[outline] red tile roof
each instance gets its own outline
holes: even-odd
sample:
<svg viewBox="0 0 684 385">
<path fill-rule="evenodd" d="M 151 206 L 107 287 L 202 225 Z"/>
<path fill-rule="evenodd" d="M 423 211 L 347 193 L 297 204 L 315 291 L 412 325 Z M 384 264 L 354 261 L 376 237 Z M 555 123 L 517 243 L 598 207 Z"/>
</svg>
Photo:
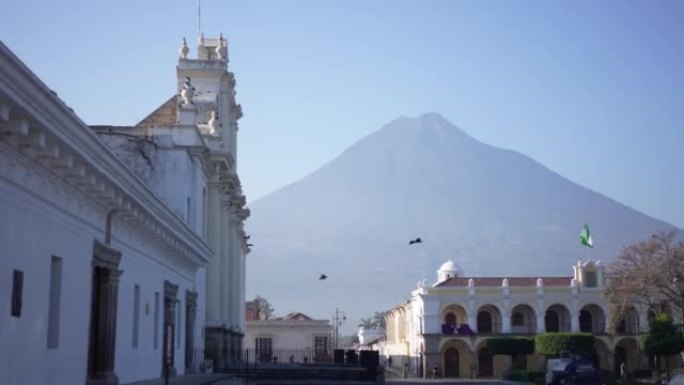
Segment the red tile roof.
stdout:
<svg viewBox="0 0 684 385">
<path fill-rule="evenodd" d="M 473 278 L 475 287 L 501 287 L 503 279 L 507 278 L 509 283 L 509 287 L 536 287 L 537 278 L 542 278 L 544 286 L 549 286 L 562 287 L 569 286 L 573 277 L 457 277 L 455 278 L 450 278 L 436 285 L 436 287 L 467 287 L 469 279 Z"/>
</svg>

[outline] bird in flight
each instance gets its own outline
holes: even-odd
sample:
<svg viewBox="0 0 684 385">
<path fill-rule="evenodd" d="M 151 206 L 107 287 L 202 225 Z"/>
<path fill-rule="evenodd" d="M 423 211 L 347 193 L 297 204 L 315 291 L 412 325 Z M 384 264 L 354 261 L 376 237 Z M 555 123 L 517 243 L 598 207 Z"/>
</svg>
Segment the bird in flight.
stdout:
<svg viewBox="0 0 684 385">
<path fill-rule="evenodd" d="M 323 274 L 321 274 L 319 278 L 319 280 L 324 280 L 328 278 L 327 275 Z"/>
<path fill-rule="evenodd" d="M 419 236 L 418 238 L 409 241 L 409 245 L 411 245 L 417 243 L 423 243 L 423 242 Z"/>
</svg>

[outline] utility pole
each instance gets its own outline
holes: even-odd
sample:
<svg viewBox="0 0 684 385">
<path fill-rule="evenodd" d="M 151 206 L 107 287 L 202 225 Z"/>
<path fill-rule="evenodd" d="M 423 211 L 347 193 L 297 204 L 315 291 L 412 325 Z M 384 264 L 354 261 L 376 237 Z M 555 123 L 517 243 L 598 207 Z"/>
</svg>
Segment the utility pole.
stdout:
<svg viewBox="0 0 684 385">
<path fill-rule="evenodd" d="M 337 308 L 336 307 L 335 315 L 333 319 L 334 325 L 334 330 L 335 334 L 334 339 L 335 339 L 334 343 L 335 349 L 339 349 L 339 326 L 341 326 L 346 320 L 346 316 L 344 311 L 341 311 Z"/>
</svg>

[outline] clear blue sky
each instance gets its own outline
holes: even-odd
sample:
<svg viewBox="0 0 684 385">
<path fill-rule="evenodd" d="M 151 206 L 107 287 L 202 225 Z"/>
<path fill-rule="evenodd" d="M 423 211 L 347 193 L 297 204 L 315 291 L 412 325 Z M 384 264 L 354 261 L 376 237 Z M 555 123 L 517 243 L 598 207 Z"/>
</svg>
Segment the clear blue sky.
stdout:
<svg viewBox="0 0 684 385">
<path fill-rule="evenodd" d="M 202 5 L 202 29 L 208 38 L 222 32 L 229 40 L 230 68 L 236 73 L 238 97 L 246 116 L 240 121 L 239 172 L 248 200 L 253 200 L 310 173 L 362 137 L 395 118 L 436 111 L 481 141 L 527 154 L 559 174 L 650 215 L 684 228 L 684 155 L 684 1 L 423 1 L 247 1 L 203 0 Z M 88 124 L 128 125 L 136 123 L 175 92 L 175 66 L 181 37 L 187 37 L 193 50 L 198 33 L 196 0 L 47 1 L 22 0 L 3 7 L 0 38 Z"/>
</svg>

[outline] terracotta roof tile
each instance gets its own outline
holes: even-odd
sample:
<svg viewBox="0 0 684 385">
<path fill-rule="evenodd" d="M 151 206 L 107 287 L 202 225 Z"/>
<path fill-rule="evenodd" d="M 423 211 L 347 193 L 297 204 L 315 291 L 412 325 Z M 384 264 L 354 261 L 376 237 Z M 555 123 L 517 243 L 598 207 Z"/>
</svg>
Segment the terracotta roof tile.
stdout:
<svg viewBox="0 0 684 385">
<path fill-rule="evenodd" d="M 160 127 L 173 126 L 176 122 L 176 112 L 177 96 L 174 95 L 159 107 L 138 123 L 137 122 L 136 127 L 153 127 L 155 126 Z"/>
<path fill-rule="evenodd" d="M 544 286 L 559 286 L 564 287 L 569 286 L 573 277 L 458 277 L 454 278 L 450 278 L 436 285 L 436 287 L 467 287 L 469 279 L 473 278 L 475 287 L 501 287 L 504 278 L 508 278 L 509 283 L 509 287 L 535 287 L 538 278 L 542 278 Z"/>
</svg>

